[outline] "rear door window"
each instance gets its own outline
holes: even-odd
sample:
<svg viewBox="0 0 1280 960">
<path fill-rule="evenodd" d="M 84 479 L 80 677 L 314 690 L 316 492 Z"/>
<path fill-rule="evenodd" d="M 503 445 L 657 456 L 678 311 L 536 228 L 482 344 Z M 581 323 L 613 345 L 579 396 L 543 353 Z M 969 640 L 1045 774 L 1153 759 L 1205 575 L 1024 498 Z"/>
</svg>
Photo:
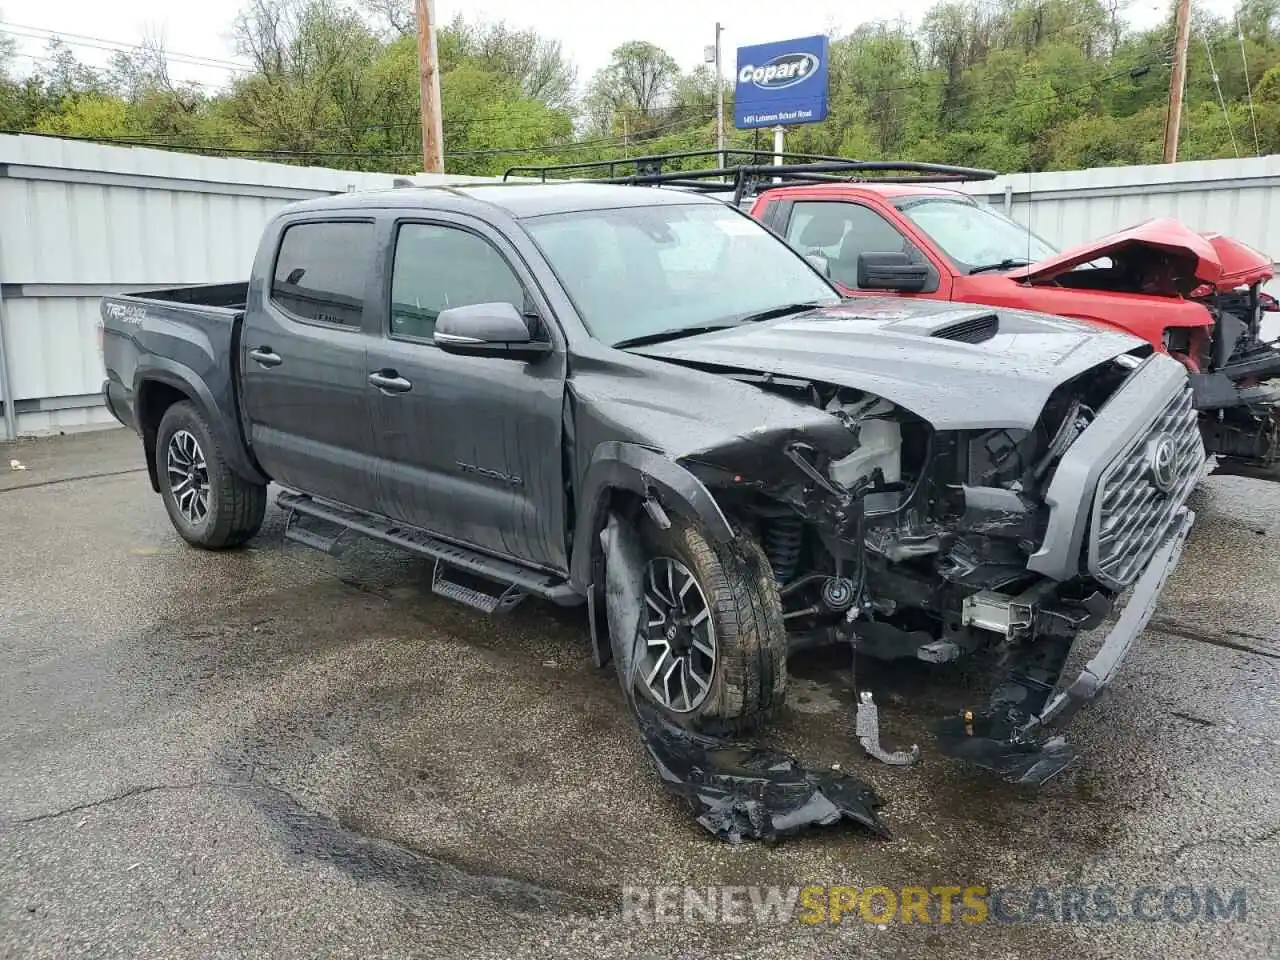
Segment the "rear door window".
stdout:
<svg viewBox="0 0 1280 960">
<path fill-rule="evenodd" d="M 273 275 L 270 296 L 274 303 L 294 317 L 304 321 L 358 328 L 362 324 L 366 289 L 373 267 L 374 225 L 366 222 L 324 222 L 292 224 L 284 232 Z"/>
</svg>

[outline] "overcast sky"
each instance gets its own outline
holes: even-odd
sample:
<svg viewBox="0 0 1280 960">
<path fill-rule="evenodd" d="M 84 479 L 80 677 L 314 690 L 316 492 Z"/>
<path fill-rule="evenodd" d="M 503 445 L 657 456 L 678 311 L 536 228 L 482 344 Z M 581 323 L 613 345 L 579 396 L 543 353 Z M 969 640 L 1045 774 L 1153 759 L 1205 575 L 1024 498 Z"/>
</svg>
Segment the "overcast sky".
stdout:
<svg viewBox="0 0 1280 960">
<path fill-rule="evenodd" d="M 532 26 L 559 40 L 578 66 L 581 81 L 605 63 L 612 48 L 627 40 L 644 39 L 662 46 L 686 68 L 701 62 L 703 46 L 714 41 L 714 25 L 718 18 L 725 28 L 723 39 L 726 77 L 731 75 L 736 46 L 825 32 L 832 27 L 843 32 L 893 11 L 914 23 L 934 0 L 902 0 L 896 5 L 827 0 L 646 0 L 640 4 L 606 5 L 583 0 L 436 0 L 437 18 L 445 22 L 461 11 L 470 19 L 505 20 L 512 26 Z M 83 61 L 100 64 L 110 54 L 89 44 L 88 38 L 135 44 L 148 32 L 161 34 L 170 53 L 227 61 L 236 58 L 228 30 L 242 0 L 0 0 L 0 29 L 17 36 L 24 59 L 18 65 L 28 70 L 43 51 L 44 41 L 31 35 L 46 31 L 61 32 Z M 174 76 L 211 85 L 225 83 L 228 69 L 179 63 L 175 59 L 171 66 Z M 1134 24 L 1145 27 L 1159 21 L 1169 7 L 1167 0 L 1132 0 L 1128 15 Z M 1225 16 L 1235 7 L 1234 0 L 1195 0 L 1199 6 Z"/>
</svg>

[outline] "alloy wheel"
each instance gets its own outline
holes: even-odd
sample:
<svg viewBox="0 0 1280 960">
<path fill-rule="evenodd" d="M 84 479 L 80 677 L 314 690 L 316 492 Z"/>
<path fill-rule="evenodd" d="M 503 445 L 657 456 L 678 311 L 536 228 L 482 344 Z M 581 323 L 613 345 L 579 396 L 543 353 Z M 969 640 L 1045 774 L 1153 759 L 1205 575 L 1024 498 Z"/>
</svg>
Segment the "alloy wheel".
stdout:
<svg viewBox="0 0 1280 960">
<path fill-rule="evenodd" d="M 179 510 L 188 522 L 196 526 L 204 521 L 209 513 L 209 480 L 206 459 L 198 441 L 192 433 L 184 429 L 174 433 L 169 442 L 166 454 L 166 472 L 170 490 Z"/>
<path fill-rule="evenodd" d="M 660 705 L 675 713 L 688 713 L 697 708 L 710 692 L 717 661 L 716 633 L 709 603 L 694 575 L 679 559 L 659 557 L 650 561 L 646 569 L 644 588 L 646 620 L 646 645 L 639 664 L 639 673 L 647 688 Z"/>
</svg>

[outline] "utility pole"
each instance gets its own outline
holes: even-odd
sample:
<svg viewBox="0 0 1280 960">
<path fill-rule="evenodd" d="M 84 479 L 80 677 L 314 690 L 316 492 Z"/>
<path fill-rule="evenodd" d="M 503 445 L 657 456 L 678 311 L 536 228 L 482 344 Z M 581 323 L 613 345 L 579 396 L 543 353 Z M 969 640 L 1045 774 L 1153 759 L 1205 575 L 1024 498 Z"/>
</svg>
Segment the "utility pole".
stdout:
<svg viewBox="0 0 1280 960">
<path fill-rule="evenodd" d="M 715 29 L 715 65 L 717 100 L 717 110 L 716 114 L 718 162 L 722 169 L 725 164 L 724 92 L 721 55 L 721 41 L 722 25 L 717 21 Z"/>
<path fill-rule="evenodd" d="M 783 164 L 783 157 L 785 128 L 781 123 L 772 128 L 774 137 L 774 154 L 773 165 L 777 166 Z M 775 176 L 774 183 L 780 183 L 781 179 Z"/>
<path fill-rule="evenodd" d="M 715 42 L 713 47 L 704 49 L 704 62 L 714 63 L 714 67 L 716 86 L 716 119 L 718 166 L 723 168 L 725 163 L 724 102 L 724 88 L 722 70 L 721 49 L 721 35 L 724 27 L 717 21 L 715 27 Z"/>
<path fill-rule="evenodd" d="M 1185 82 L 1191 18 L 1190 0 L 1176 0 L 1176 43 L 1170 85 L 1163 153 L 1163 162 L 1168 163 L 1176 162 L 1177 158 L 1183 97 Z"/>
<path fill-rule="evenodd" d="M 434 23 L 434 0 L 415 0 L 418 30 L 418 51 L 420 82 L 420 107 L 425 173 L 444 173 L 440 83 Z"/>
</svg>

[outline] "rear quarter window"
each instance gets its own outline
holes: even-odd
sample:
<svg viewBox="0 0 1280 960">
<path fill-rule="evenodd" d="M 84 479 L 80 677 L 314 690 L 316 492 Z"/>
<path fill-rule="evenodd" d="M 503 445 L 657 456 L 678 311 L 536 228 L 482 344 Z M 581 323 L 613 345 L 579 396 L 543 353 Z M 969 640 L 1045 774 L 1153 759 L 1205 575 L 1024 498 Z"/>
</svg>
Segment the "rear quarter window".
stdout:
<svg viewBox="0 0 1280 960">
<path fill-rule="evenodd" d="M 271 285 L 271 300 L 279 307 L 300 320 L 358 328 L 362 325 L 366 287 L 373 267 L 374 227 L 372 223 L 352 222 L 296 223 L 285 230 L 277 257 Z"/>
</svg>

